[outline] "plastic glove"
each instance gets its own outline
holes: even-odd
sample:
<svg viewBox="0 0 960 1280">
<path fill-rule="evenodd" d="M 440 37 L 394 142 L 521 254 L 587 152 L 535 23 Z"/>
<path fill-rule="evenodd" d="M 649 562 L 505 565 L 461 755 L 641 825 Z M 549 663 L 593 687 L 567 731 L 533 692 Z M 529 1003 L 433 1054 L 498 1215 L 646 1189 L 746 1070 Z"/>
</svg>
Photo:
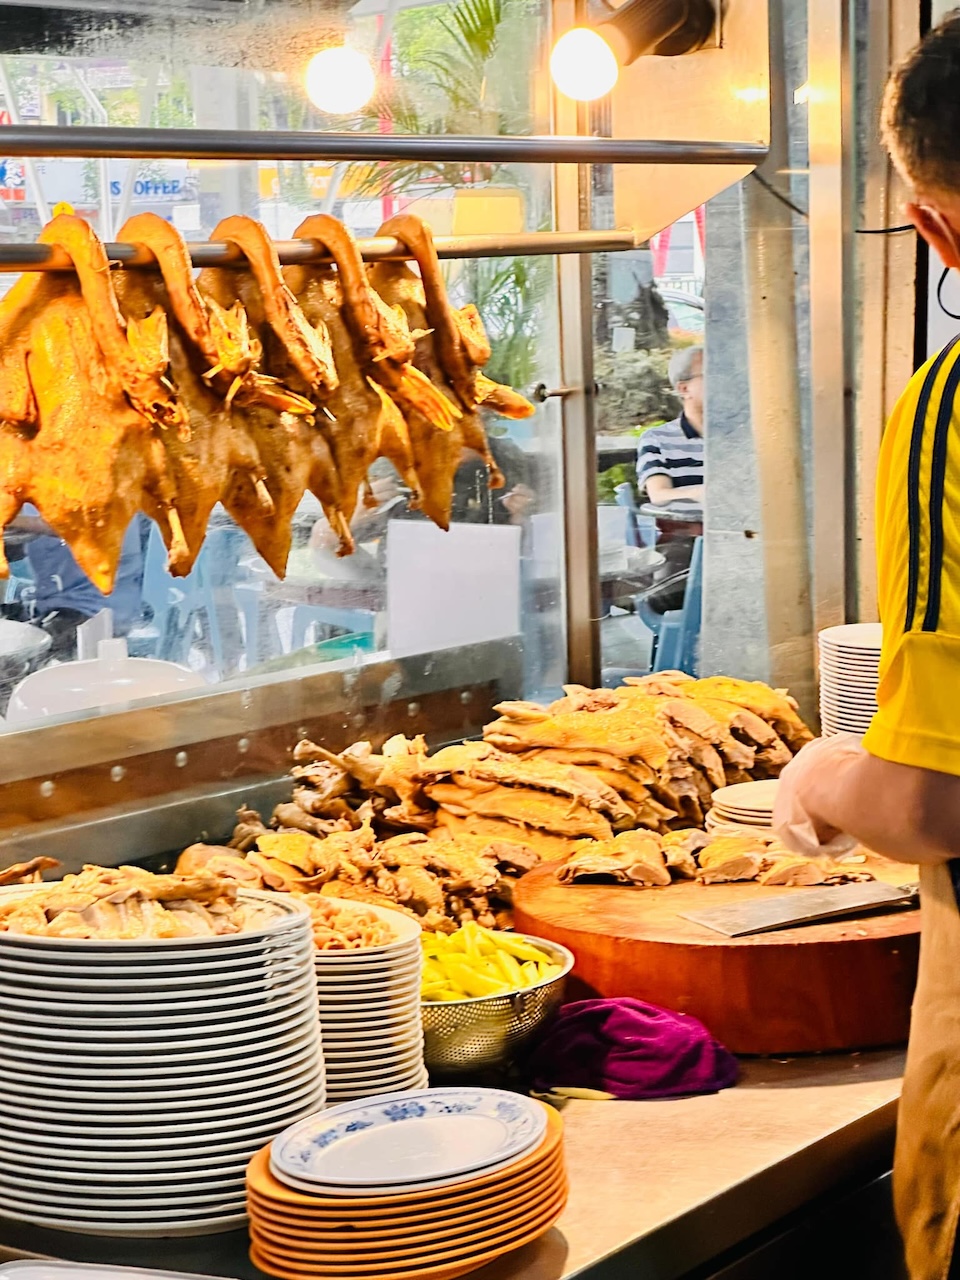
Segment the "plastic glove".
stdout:
<svg viewBox="0 0 960 1280">
<path fill-rule="evenodd" d="M 840 832 L 824 845 L 819 841 L 814 820 L 805 807 L 804 798 L 813 775 L 823 772 L 833 774 L 842 763 L 866 755 L 860 736 L 841 734 L 825 738 L 819 738 L 806 745 L 780 775 L 773 817 L 773 827 L 780 840 L 794 852 L 810 857 L 839 857 L 857 847 L 858 841 Z"/>
</svg>

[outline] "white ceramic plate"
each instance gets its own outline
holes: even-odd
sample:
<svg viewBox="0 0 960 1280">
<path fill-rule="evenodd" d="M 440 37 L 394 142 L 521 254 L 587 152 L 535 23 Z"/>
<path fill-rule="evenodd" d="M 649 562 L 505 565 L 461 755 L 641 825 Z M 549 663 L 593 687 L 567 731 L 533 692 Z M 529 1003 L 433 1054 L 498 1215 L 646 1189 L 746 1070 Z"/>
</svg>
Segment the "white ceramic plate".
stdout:
<svg viewBox="0 0 960 1280">
<path fill-rule="evenodd" d="M 157 1222 L 148 1214 L 134 1215 L 129 1219 L 100 1218 L 94 1223 L 89 1216 L 74 1218 L 41 1211 L 35 1213 L 30 1205 L 3 1195 L 0 1199 L 0 1216 L 13 1221 L 48 1227 L 77 1234 L 100 1236 L 106 1235 L 145 1238 L 197 1236 L 226 1232 L 247 1225 L 246 1212 L 235 1212 L 215 1217 L 196 1216 L 177 1219 L 172 1217 Z"/>
<path fill-rule="evenodd" d="M 245 1199 L 245 1181 L 243 1177 L 224 1182 L 219 1186 L 193 1186 L 186 1182 L 181 1189 L 171 1188 L 166 1195 L 136 1195 L 131 1188 L 117 1196 L 106 1183 L 103 1188 L 90 1187 L 85 1196 L 83 1184 L 56 1186 L 34 1179 L 11 1179 L 0 1174 L 0 1196 L 9 1194 L 26 1199 L 40 1207 L 47 1207 L 61 1211 L 91 1210 L 103 1212 L 139 1210 L 148 1213 L 155 1208 L 161 1213 L 178 1210 L 195 1213 L 205 1211 L 205 1206 Z"/>
<path fill-rule="evenodd" d="M 134 956 L 139 947 L 148 958 L 172 950 L 185 954 L 191 950 L 206 951 L 209 947 L 223 948 L 225 952 L 235 945 L 247 945 L 254 939 L 267 938 L 291 929 L 300 932 L 310 928 L 310 914 L 308 906 L 292 896 L 255 890 L 240 889 L 237 896 L 239 902 L 259 904 L 263 909 L 264 919 L 251 929 L 227 935 L 159 939 L 147 941 L 143 939 L 116 940 L 39 937 L 31 935 L 0 933 L 0 951 L 6 951 L 8 944 L 46 953 L 48 948 L 63 952 L 75 952 L 80 954 L 116 952 L 120 955 Z M 63 882 L 47 882 L 43 885 L 23 887 L 25 895 L 50 888 Z"/>
<path fill-rule="evenodd" d="M 50 1046 L 65 1051 L 98 1046 L 111 1055 L 203 1050 L 206 1045 L 219 1048 L 268 1038 L 309 1015 L 317 1016 L 315 999 L 309 992 L 298 996 L 287 1009 L 231 1022 L 216 1021 L 198 1024 L 194 1027 L 176 1025 L 168 1018 L 160 1025 L 129 1029 L 124 1027 L 86 1029 L 63 1023 L 56 1025 L 50 1019 L 35 1021 L 6 1012 L 0 1023 L 0 1043 L 23 1044 L 25 1048 Z"/>
<path fill-rule="evenodd" d="M 58 953 L 34 952 L 19 946 L 8 945 L 3 949 L 3 970 L 37 974 L 41 978 L 73 985 L 105 986 L 109 989 L 138 985 L 145 990 L 192 983 L 214 983 L 226 974 L 232 982 L 246 974 L 252 977 L 265 975 L 314 953 L 311 940 L 298 933 L 285 940 L 273 940 L 234 950 L 228 955 L 206 956 L 197 961 L 186 959 L 172 964 L 167 960 L 154 964 L 148 959 L 140 960 L 127 954 L 117 957 L 107 955 L 83 956 L 75 961 Z M 8 941 L 14 935 L 3 935 Z"/>
<path fill-rule="evenodd" d="M 206 1144 L 197 1151 L 151 1145 L 150 1158 L 144 1158 L 143 1148 L 138 1152 L 110 1152 L 108 1160 L 96 1149 L 86 1155 L 71 1148 L 5 1141 L 2 1156 L 4 1160 L 44 1172 L 50 1169 L 109 1174 L 135 1173 L 142 1177 L 146 1175 L 181 1177 L 185 1181 L 197 1175 L 222 1177 L 240 1161 L 244 1168 L 255 1153 L 271 1138 L 269 1134 L 264 1140 L 246 1137 L 230 1143 Z"/>
<path fill-rule="evenodd" d="M 855 648 L 879 648 L 882 643 L 883 632 L 881 622 L 838 625 L 823 629 L 818 633 L 819 643 Z"/>
<path fill-rule="evenodd" d="M 355 1095 L 362 1090 L 365 1096 L 371 1097 L 413 1086 L 423 1070 L 422 1057 L 403 1065 L 385 1067 L 379 1071 L 354 1072 L 345 1070 L 339 1071 L 332 1069 L 329 1075 L 330 1087 L 340 1091 L 349 1087 L 355 1091 Z"/>
<path fill-rule="evenodd" d="M 713 794 L 714 804 L 719 803 L 737 808 L 742 807 L 752 809 L 771 809 L 776 797 L 778 784 L 776 780 L 762 780 L 718 788 Z"/>
<path fill-rule="evenodd" d="M 25 998 L 0 990 L 0 1016 L 5 1021 L 12 1019 L 46 1026 L 57 1024 L 73 1027 L 114 1029 L 119 1021 L 130 1032 L 162 1026 L 179 1030 L 185 1027 L 208 1025 L 226 1017 L 236 1022 L 252 1021 L 256 1015 L 265 1016 L 287 1011 L 292 1005 L 314 998 L 312 984 L 300 982 L 269 994 L 262 992 L 245 993 L 242 999 L 200 1000 L 196 1002 L 144 1004 L 133 996 L 121 1003 L 81 1000 L 63 1001 L 40 996 Z"/>
<path fill-rule="evenodd" d="M 281 1124 L 292 1115 L 301 1115 L 310 1107 L 323 1106 L 324 1082 L 316 1077 L 291 1089 L 280 1101 L 272 1098 L 259 1107 L 253 1103 L 227 1115 L 208 1114 L 204 1111 L 188 1112 L 191 1118 L 179 1124 L 172 1123 L 173 1116 L 161 1116 L 156 1124 L 136 1124 L 143 1116 L 132 1116 L 128 1122 L 109 1112 L 75 1112 L 71 1115 L 22 1106 L 12 1107 L 0 1102 L 0 1121 L 10 1133 L 48 1135 L 59 1143 L 92 1142 L 129 1143 L 141 1139 L 179 1139 L 191 1134 L 201 1140 L 207 1137 L 215 1140 L 275 1123 Z"/>
<path fill-rule="evenodd" d="M 169 1088 L 191 1087 L 196 1083 L 216 1083 L 251 1079 L 257 1074 L 310 1056 L 321 1042 L 314 1018 L 306 1018 L 295 1034 L 261 1047 L 253 1058 L 244 1051 L 239 1052 L 237 1064 L 228 1064 L 215 1055 L 197 1060 L 196 1055 L 185 1063 L 175 1057 L 167 1064 L 150 1069 L 148 1078 L 153 1087 L 166 1083 Z M 22 1084 L 25 1070 L 44 1077 L 76 1081 L 84 1079 L 122 1082 L 126 1080 L 145 1082 L 143 1066 L 138 1062 L 127 1065 L 91 1061 L 87 1055 L 56 1055 L 6 1049 L 0 1052 L 0 1073 Z"/>
<path fill-rule="evenodd" d="M 389 1046 L 379 1046 L 372 1050 L 349 1045 L 324 1052 L 324 1061 L 333 1062 L 341 1066 L 354 1062 L 378 1062 L 382 1060 L 399 1061 L 405 1060 L 421 1051 L 422 1036 L 412 1037 L 404 1044 L 389 1044 Z"/>
<path fill-rule="evenodd" d="M 247 1093 L 224 1094 L 221 1098 L 211 1095 L 205 1098 L 185 1098 L 173 1093 L 165 1095 L 163 1102 L 122 1093 L 83 1091 L 67 1092 L 57 1095 L 48 1090 L 43 1090 L 40 1106 L 30 1106 L 22 1089 L 14 1093 L 0 1079 L 0 1109 L 44 1120 L 73 1116 L 79 1122 L 96 1116 L 98 1124 L 112 1121 L 127 1124 L 127 1116 L 159 1116 L 168 1124 L 186 1123 L 192 1117 L 201 1116 L 211 1122 L 258 1112 L 285 1098 L 294 1096 L 317 1081 L 317 1067 L 313 1065 L 303 1067 L 297 1074 L 276 1083 L 264 1080 L 250 1087 Z"/>
<path fill-rule="evenodd" d="M 464 1174 L 519 1155 L 537 1145 L 546 1129 L 546 1114 L 542 1103 L 502 1090 L 450 1088 L 381 1097 L 367 1102 L 340 1106 L 293 1125 L 272 1143 L 272 1160 L 276 1168 L 299 1178 L 321 1181 L 324 1185 L 350 1187 L 401 1185 Z"/>
</svg>

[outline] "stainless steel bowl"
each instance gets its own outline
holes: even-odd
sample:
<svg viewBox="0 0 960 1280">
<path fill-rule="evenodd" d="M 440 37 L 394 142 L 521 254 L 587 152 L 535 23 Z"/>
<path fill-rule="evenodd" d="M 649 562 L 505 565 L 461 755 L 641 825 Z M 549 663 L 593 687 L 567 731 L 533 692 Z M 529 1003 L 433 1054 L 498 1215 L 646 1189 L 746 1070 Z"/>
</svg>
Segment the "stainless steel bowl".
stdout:
<svg viewBox="0 0 960 1280">
<path fill-rule="evenodd" d="M 425 1002 L 421 1005 L 424 1033 L 424 1060 L 429 1071 L 447 1075 L 506 1067 L 520 1049 L 528 1043 L 562 1003 L 566 978 L 574 964 L 574 955 L 564 946 L 530 935 L 515 934 L 549 955 L 563 969 L 559 975 L 514 993 L 444 1002 Z"/>
</svg>

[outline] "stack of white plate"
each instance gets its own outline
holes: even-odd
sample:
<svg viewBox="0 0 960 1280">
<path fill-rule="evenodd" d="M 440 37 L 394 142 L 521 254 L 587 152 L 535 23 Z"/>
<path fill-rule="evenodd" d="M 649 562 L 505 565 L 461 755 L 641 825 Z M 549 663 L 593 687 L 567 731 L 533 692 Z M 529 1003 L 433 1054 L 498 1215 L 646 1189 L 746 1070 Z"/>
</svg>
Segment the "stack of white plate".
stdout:
<svg viewBox="0 0 960 1280">
<path fill-rule="evenodd" d="M 256 899 L 264 914 L 255 927 L 228 936 L 120 941 L 78 940 L 0 933 L 0 1216 L 67 1231 L 118 1236 L 183 1236 L 229 1229 L 245 1221 L 244 1170 L 251 1155 L 292 1120 L 324 1106 L 324 1080 L 309 911 L 290 896 L 241 891 L 240 900 Z"/>
<path fill-rule="evenodd" d="M 395 940 L 376 947 L 350 951 L 316 951 L 316 978 L 326 1066 L 327 1096 L 331 1101 L 342 1102 L 381 1093 L 426 1087 L 427 1077 L 423 1059 L 423 1037 L 420 1002 L 422 956 L 420 939 L 421 929 L 417 921 L 398 912 L 365 904 L 361 907 L 391 926 Z M 358 903 L 330 899 L 347 909 L 358 909 Z"/>
<path fill-rule="evenodd" d="M 777 780 L 763 780 L 720 788 L 713 793 L 713 804 L 705 823 L 708 833 L 715 835 L 762 833 L 770 835 L 777 785 Z"/>
<path fill-rule="evenodd" d="M 864 623 L 829 628 L 819 632 L 820 670 L 820 708 L 822 735 L 829 736 L 844 732 L 862 735 L 866 732 L 877 710 L 877 688 L 882 639 L 881 623 Z"/>
</svg>

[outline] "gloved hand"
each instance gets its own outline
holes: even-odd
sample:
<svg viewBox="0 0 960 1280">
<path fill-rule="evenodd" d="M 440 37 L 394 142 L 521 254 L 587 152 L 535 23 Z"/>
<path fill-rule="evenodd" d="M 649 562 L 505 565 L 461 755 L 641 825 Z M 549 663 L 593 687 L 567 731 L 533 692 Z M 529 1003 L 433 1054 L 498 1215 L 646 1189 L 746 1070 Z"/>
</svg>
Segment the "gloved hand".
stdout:
<svg viewBox="0 0 960 1280">
<path fill-rule="evenodd" d="M 804 747 L 780 775 L 773 818 L 773 828 L 780 840 L 793 851 L 809 857 L 839 857 L 857 847 L 857 841 L 844 833 L 838 833 L 825 843 L 820 843 L 814 821 L 804 804 L 812 782 L 818 774 L 835 775 L 838 768 L 852 759 L 866 755 L 861 738 L 850 734 L 839 735 L 816 739 Z"/>
</svg>

